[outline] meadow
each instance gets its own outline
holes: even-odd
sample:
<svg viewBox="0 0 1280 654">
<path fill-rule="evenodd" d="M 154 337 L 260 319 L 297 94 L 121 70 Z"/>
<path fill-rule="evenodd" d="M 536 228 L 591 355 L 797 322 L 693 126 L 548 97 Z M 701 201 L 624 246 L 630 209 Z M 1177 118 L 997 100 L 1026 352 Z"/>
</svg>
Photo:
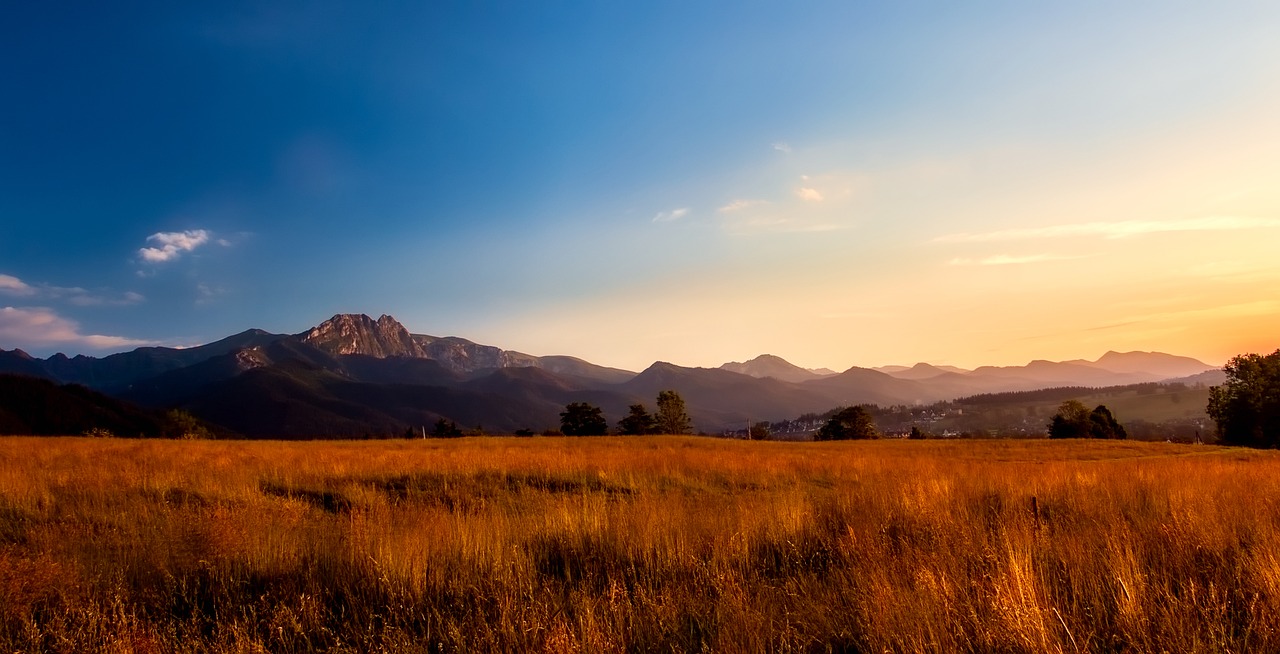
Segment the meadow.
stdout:
<svg viewBox="0 0 1280 654">
<path fill-rule="evenodd" d="M 363 442 L 247 442 L 29 438 L 0 438 L 0 649 L 16 652 L 375 651 L 616 652 L 1166 652 L 1280 651 L 1280 455 L 1274 452 L 1160 443 L 1055 441 L 888 441 L 821 443 L 742 442 L 690 437 L 484 438 Z"/>
</svg>

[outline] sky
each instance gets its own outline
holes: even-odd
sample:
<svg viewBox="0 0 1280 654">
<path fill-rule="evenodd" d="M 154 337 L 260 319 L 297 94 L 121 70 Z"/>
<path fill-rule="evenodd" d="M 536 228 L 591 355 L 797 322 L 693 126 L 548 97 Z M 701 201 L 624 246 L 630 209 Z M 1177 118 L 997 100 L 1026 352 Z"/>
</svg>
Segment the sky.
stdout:
<svg viewBox="0 0 1280 654">
<path fill-rule="evenodd" d="M 23 3 L 7 8 L 0 35 L 0 348 L 98 356 L 146 345 L 188 347 L 252 328 L 297 334 L 337 313 L 391 314 L 415 333 L 458 336 L 536 355 L 563 354 L 637 371 L 656 360 L 707 367 L 771 352 L 808 368 L 930 363 L 969 367 L 1098 357 L 1109 350 L 1171 351 L 1218 365 L 1234 354 L 1280 348 L 1280 4 L 1271 2 L 1083 2 L 897 2 Z"/>
</svg>

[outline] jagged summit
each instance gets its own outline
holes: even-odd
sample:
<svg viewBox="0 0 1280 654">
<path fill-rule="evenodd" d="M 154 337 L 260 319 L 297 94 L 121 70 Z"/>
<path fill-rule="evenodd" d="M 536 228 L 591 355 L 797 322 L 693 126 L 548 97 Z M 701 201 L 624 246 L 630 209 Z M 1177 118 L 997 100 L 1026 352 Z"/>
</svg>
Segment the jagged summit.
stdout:
<svg viewBox="0 0 1280 654">
<path fill-rule="evenodd" d="M 377 358 L 400 357 L 426 357 L 426 351 L 410 334 L 406 328 L 393 317 L 383 314 L 376 321 L 366 314 L 337 314 L 299 336 L 300 340 L 333 355 L 361 354 Z"/>
<path fill-rule="evenodd" d="M 602 367 L 569 357 L 539 357 L 486 345 L 478 344 L 463 338 L 412 334 L 394 317 L 384 314 L 375 320 L 366 314 L 337 314 L 315 327 L 294 337 L 298 340 L 332 355 L 362 355 L 380 359 L 398 357 L 432 359 L 448 371 L 468 375 L 495 369 L 531 367 L 540 368 L 546 367 L 557 372 L 613 383 L 620 383 L 633 376 L 631 372 Z"/>
</svg>

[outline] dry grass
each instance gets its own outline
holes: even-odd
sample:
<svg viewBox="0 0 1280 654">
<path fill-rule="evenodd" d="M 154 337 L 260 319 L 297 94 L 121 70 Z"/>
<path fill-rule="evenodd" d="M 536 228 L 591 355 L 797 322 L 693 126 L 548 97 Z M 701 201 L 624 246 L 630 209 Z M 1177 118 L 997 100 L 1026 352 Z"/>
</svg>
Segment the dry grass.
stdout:
<svg viewBox="0 0 1280 654">
<path fill-rule="evenodd" d="M 1017 441 L 817 443 L 779 444 L 659 437 L 583 439 L 481 439 L 356 443 L 181 442 L 0 438 L 0 647 L 7 651 L 568 651 L 1163 652 L 1280 651 L 1280 460 L 1274 453 L 1148 443 Z"/>
</svg>

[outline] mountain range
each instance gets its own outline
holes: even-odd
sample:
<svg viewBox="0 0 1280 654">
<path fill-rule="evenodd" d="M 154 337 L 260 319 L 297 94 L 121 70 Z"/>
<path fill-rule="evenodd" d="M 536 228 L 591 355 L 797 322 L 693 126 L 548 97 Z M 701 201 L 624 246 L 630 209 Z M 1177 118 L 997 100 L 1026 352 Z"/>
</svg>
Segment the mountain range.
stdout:
<svg viewBox="0 0 1280 654">
<path fill-rule="evenodd" d="M 966 369 L 926 364 L 845 370 L 805 369 L 770 354 L 713 368 L 691 368 L 658 361 L 639 373 L 597 365 L 571 356 L 535 356 L 457 338 L 412 334 L 393 317 L 341 313 L 304 332 L 290 335 L 251 329 L 202 346 L 187 348 L 146 347 L 100 358 L 57 354 L 42 360 L 19 350 L 0 350 L 0 372 L 83 386 L 121 400 L 153 409 L 181 408 L 227 432 L 253 437 L 298 437 L 397 434 L 445 420 L 498 433 L 556 427 L 565 404 L 585 401 L 600 407 L 612 422 L 625 415 L 628 405 L 642 403 L 652 409 L 657 392 L 672 388 L 683 396 L 696 428 L 710 433 L 743 426 L 749 420 L 782 420 L 843 405 L 870 403 L 883 405 L 927 403 L 970 395 L 1065 386 L 1096 387 L 1179 379 L 1216 383 L 1222 371 L 1195 359 L 1154 352 L 1109 352 L 1095 361 L 1034 361 L 1024 366 Z"/>
</svg>

